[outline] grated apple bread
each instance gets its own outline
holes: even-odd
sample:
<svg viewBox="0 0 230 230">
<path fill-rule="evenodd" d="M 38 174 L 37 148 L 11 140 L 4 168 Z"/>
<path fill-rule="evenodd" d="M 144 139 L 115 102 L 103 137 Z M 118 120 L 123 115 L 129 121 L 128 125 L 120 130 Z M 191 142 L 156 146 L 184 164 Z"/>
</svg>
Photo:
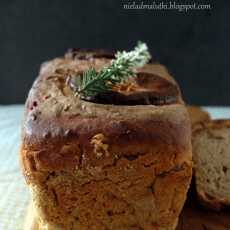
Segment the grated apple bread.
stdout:
<svg viewBox="0 0 230 230">
<path fill-rule="evenodd" d="M 137 75 L 131 85 L 118 86 L 115 90 L 117 96 L 111 95 L 103 96 L 91 101 L 82 100 L 75 96 L 67 82 L 67 78 L 71 75 L 80 74 L 91 66 L 98 70 L 109 64 L 112 56 L 103 51 L 96 52 L 72 50 L 64 57 L 54 59 L 42 65 L 40 73 L 31 90 L 27 99 L 20 154 L 22 169 L 31 193 L 32 198 L 33 216 L 37 229 L 72 230 L 172 230 L 176 227 L 179 215 L 183 206 L 192 175 L 192 162 L 190 120 L 178 86 L 163 66 L 159 64 L 148 64 L 137 70 Z"/>
</svg>

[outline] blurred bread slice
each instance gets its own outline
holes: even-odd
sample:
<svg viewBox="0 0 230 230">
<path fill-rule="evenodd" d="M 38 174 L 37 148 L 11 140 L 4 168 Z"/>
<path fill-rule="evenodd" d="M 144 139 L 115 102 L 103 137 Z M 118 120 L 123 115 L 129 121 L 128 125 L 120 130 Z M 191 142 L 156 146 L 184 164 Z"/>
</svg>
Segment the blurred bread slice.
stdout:
<svg viewBox="0 0 230 230">
<path fill-rule="evenodd" d="M 201 109 L 201 108 L 197 106 L 193 106 L 189 105 L 191 106 L 187 106 L 187 108 L 190 118 L 192 127 L 194 128 L 196 125 L 210 120 L 210 116 L 209 113 Z"/>
<path fill-rule="evenodd" d="M 221 210 L 225 206 L 230 206 L 230 120 L 214 120 L 212 121 L 205 122 L 196 127 L 193 131 L 193 150 L 194 172 L 196 188 L 198 197 L 201 202 L 205 207 L 217 210 Z"/>
</svg>

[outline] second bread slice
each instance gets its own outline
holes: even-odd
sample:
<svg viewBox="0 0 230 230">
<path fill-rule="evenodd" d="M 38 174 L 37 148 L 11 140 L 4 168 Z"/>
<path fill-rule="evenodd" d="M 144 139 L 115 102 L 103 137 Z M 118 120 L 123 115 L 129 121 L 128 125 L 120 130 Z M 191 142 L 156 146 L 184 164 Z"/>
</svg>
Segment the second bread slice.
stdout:
<svg viewBox="0 0 230 230">
<path fill-rule="evenodd" d="M 230 120 L 215 120 L 213 121 L 207 122 L 196 128 L 193 133 L 193 157 L 195 169 L 195 177 L 197 193 L 199 198 L 206 207 L 218 210 L 222 209 L 226 205 L 230 205 Z"/>
</svg>

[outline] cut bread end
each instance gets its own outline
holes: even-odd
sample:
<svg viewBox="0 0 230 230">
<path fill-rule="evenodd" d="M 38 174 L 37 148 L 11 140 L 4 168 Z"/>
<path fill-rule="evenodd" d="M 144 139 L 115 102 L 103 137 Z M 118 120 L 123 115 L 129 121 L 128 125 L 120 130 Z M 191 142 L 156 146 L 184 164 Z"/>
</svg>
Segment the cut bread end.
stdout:
<svg viewBox="0 0 230 230">
<path fill-rule="evenodd" d="M 195 129 L 193 135 L 193 150 L 194 170 L 196 186 L 198 197 L 202 204 L 207 208 L 217 210 L 221 210 L 225 206 L 230 206 L 230 120 L 215 120 L 204 123 Z"/>
</svg>

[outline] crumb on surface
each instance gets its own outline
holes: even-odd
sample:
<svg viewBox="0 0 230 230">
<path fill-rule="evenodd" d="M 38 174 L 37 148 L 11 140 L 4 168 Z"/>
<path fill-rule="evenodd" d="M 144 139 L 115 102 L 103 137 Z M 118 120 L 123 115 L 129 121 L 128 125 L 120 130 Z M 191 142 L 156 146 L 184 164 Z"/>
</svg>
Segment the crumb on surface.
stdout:
<svg viewBox="0 0 230 230">
<path fill-rule="evenodd" d="M 119 84 L 113 86 L 113 90 L 119 92 L 125 92 L 123 91 L 129 92 L 136 91 L 137 87 L 138 88 L 137 84 L 136 84 L 133 82 L 127 81 L 129 82 L 123 82 Z"/>
<path fill-rule="evenodd" d="M 91 140 L 91 144 L 94 145 L 94 153 L 95 153 L 97 158 L 99 158 L 103 156 L 103 155 L 108 156 L 109 156 L 109 150 L 108 152 L 109 145 L 105 143 L 106 139 L 106 138 L 103 133 L 99 133 L 95 135 L 94 135 Z"/>
</svg>

